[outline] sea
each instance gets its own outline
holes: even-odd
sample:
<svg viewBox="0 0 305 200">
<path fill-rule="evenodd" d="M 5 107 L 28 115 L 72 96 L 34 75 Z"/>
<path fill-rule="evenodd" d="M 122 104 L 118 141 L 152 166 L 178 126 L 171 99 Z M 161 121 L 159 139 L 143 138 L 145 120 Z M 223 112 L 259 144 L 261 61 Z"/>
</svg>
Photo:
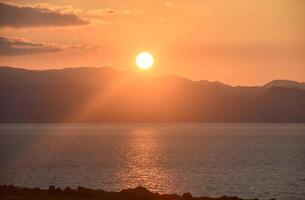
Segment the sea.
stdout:
<svg viewBox="0 0 305 200">
<path fill-rule="evenodd" d="M 11 184 L 23 187 L 33 187 L 48 188 L 51 184 L 63 188 L 68 186 L 75 188 L 80 186 L 111 191 L 119 191 L 123 189 L 143 186 L 154 192 L 182 194 L 189 191 L 193 196 L 205 196 L 216 197 L 225 195 L 246 198 L 289 200 L 305 199 L 305 123 L 154 123 L 103 123 L 81 124 L 54 124 L 0 124 L 0 184 Z"/>
</svg>

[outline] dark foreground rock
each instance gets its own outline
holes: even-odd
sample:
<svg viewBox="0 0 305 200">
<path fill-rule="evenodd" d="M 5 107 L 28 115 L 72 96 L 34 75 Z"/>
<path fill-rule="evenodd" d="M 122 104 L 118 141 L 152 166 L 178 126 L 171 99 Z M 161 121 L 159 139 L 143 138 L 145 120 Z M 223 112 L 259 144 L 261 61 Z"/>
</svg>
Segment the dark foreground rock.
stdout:
<svg viewBox="0 0 305 200">
<path fill-rule="evenodd" d="M 83 199 L 94 200 L 245 200 L 237 197 L 230 197 L 224 196 L 215 198 L 205 197 L 193 197 L 190 193 L 186 193 L 181 196 L 176 194 L 163 194 L 155 193 L 151 192 L 145 188 L 139 187 L 132 189 L 125 189 L 119 192 L 109 192 L 101 190 L 95 190 L 78 186 L 77 190 L 68 187 L 64 189 L 58 188 L 54 186 L 50 186 L 48 190 L 37 188 L 23 188 L 10 185 L 2 185 L 0 188 L 0 199 L 3 200 L 61 200 L 79 200 Z"/>
</svg>

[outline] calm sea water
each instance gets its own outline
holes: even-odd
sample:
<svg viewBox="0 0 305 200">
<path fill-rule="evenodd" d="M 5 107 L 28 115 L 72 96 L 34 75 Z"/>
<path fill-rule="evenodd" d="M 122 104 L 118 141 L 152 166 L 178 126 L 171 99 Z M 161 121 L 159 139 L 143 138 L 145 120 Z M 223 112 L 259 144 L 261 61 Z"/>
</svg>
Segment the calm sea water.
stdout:
<svg viewBox="0 0 305 200">
<path fill-rule="evenodd" d="M 108 190 L 119 190 L 140 185 L 148 188 L 153 191 L 164 193 L 177 193 L 190 192 L 194 195 L 214 196 L 231 195 L 247 198 L 259 198 L 266 199 L 270 198 L 285 199 L 305 199 L 305 124 L 247 124 L 195 123 L 185 124 L 165 123 L 163 124 L 4 124 L 0 125 L 0 184 L 13 184 L 21 186 L 46 188 L 50 185 L 75 187 L 79 185 Z"/>
</svg>

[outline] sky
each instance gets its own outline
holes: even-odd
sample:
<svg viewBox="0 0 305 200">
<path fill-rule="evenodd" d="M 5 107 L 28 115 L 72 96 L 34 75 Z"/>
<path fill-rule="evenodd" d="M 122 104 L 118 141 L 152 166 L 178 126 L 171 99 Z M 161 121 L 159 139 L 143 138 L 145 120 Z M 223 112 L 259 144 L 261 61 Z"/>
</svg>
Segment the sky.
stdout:
<svg viewBox="0 0 305 200">
<path fill-rule="evenodd" d="M 169 1 L 163 0 L 54 0 L 7 0 L 0 3 L 0 65 L 37 69 L 64 68 L 68 67 L 91 66 L 99 67 L 108 66 L 123 70 L 130 70 L 151 75 L 178 75 L 194 80 L 215 80 L 234 85 L 261 85 L 275 79 L 287 79 L 299 81 L 305 81 L 305 0 L 173 0 Z M 142 51 L 148 51 L 154 56 L 155 62 L 152 69 L 141 72 L 135 66 L 135 56 Z"/>
</svg>

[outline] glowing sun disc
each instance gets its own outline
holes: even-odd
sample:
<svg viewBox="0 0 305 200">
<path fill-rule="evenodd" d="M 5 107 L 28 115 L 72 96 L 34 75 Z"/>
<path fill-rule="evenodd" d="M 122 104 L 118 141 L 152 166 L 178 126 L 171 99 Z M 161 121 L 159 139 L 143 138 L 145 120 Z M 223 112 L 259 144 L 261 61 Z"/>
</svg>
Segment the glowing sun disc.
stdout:
<svg viewBox="0 0 305 200">
<path fill-rule="evenodd" d="M 136 58 L 136 62 L 137 66 L 141 69 L 148 69 L 153 65 L 154 61 L 153 57 L 150 53 L 146 52 L 142 52 L 138 54 Z"/>
</svg>

